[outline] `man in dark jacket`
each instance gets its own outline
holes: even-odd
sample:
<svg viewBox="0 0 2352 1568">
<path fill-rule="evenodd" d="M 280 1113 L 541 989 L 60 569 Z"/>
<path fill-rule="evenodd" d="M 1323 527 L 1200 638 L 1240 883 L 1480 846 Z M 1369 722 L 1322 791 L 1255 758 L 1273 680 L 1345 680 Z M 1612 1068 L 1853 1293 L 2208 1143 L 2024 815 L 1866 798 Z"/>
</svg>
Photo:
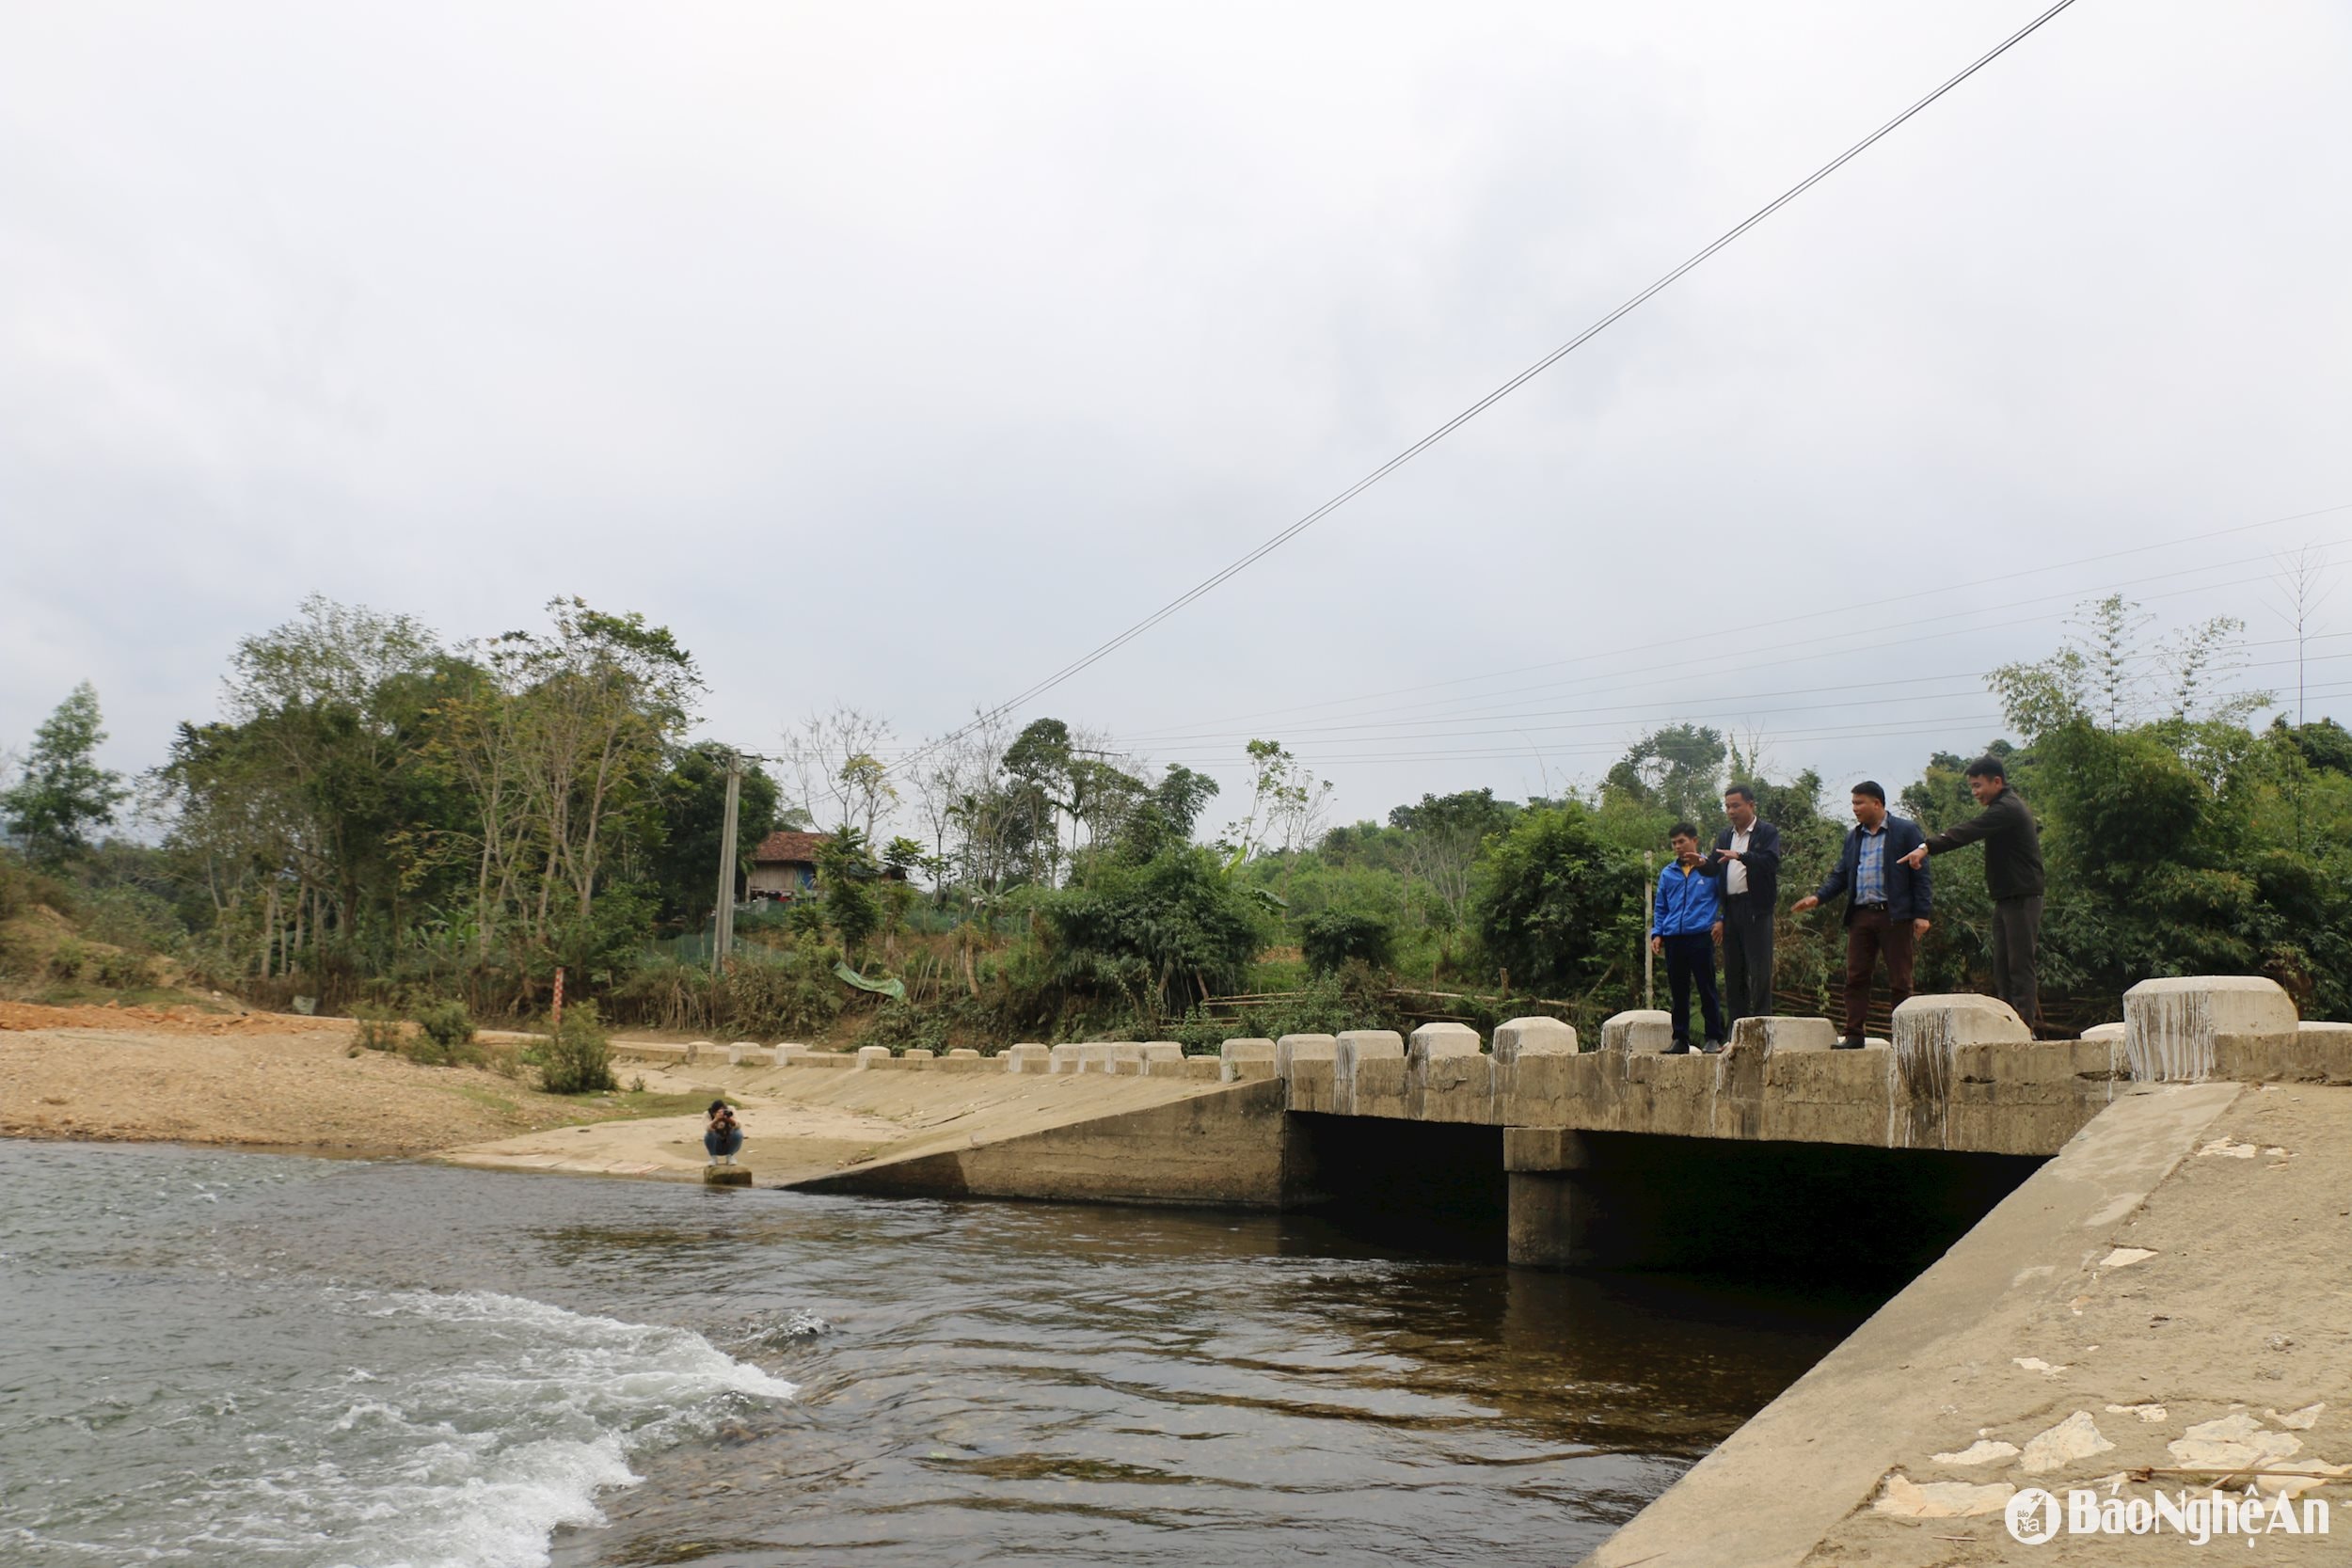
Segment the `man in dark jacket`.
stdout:
<svg viewBox="0 0 2352 1568">
<path fill-rule="evenodd" d="M 2037 945 L 2046 883 L 2036 820 L 2028 807 L 2006 781 L 2004 763 L 1990 754 L 1968 765 L 1965 778 L 1981 813 L 1927 839 L 1905 858 L 1908 864 L 1923 869 L 1927 858 L 1981 841 L 1985 844 L 1985 879 L 1993 900 L 1992 956 L 1994 990 L 2028 1025 L 2039 1031 Z"/>
<path fill-rule="evenodd" d="M 1792 909 L 1801 913 L 1844 893 L 1849 901 L 1845 918 L 1848 940 L 1845 977 L 1844 1035 L 1836 1049 L 1859 1049 L 1865 1042 L 1869 988 L 1882 952 L 1886 963 L 1891 1006 L 1899 1006 L 1912 992 L 1915 942 L 1931 927 L 1931 878 L 1922 860 L 1915 862 L 1911 853 L 1925 843 L 1917 823 L 1888 815 L 1883 788 L 1872 780 L 1853 785 L 1850 800 L 1857 826 L 1848 833 L 1837 866 L 1816 893 L 1798 901 Z"/>
<path fill-rule="evenodd" d="M 1734 783 L 1722 799 L 1730 826 L 1716 834 L 1709 874 L 1722 879 L 1722 916 L 1726 1013 L 1733 1025 L 1741 1018 L 1772 1014 L 1773 944 L 1781 836 L 1775 825 L 1758 819 L 1754 791 L 1748 784 Z"/>
</svg>

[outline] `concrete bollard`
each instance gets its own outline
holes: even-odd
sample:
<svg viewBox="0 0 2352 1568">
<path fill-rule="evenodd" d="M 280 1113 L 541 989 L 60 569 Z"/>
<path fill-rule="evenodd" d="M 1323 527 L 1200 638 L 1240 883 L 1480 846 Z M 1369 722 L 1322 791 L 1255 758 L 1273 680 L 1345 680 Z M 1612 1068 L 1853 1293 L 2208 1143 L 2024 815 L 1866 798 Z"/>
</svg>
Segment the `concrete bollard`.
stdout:
<svg viewBox="0 0 2352 1568">
<path fill-rule="evenodd" d="M 1049 1048 L 1043 1044 L 1031 1042 L 1012 1045 L 1002 1053 L 1006 1071 L 1013 1073 L 1041 1074 L 1055 1070 Z"/>
<path fill-rule="evenodd" d="M 2124 993 L 2126 1033 L 2123 1049 L 2134 1080 L 2145 1082 L 2197 1082 L 2215 1075 L 2217 1041 L 2221 1037 L 2297 1035 L 2298 1018 L 2291 996 L 2274 981 L 2262 976 L 2158 977 L 2137 983 Z"/>
<path fill-rule="evenodd" d="M 856 1067 L 860 1069 L 871 1069 L 888 1063 L 893 1056 L 888 1048 L 880 1046 L 866 1046 L 859 1048 L 856 1053 Z"/>
<path fill-rule="evenodd" d="M 1545 1016 L 1514 1019 L 1498 1025 L 1493 1039 L 1493 1053 L 1499 1066 L 1514 1065 L 1521 1055 L 1574 1055 L 1579 1050 L 1577 1031 L 1567 1023 Z"/>
<path fill-rule="evenodd" d="M 935 1059 L 936 1054 L 933 1050 L 927 1048 L 909 1048 L 901 1055 L 900 1060 L 911 1063 L 930 1063 Z"/>
<path fill-rule="evenodd" d="M 1405 1115 L 1407 1069 L 1405 1038 L 1396 1032 L 1384 1030 L 1343 1031 L 1337 1037 L 1332 1070 L 1331 1109 L 1342 1115 Z"/>
<path fill-rule="evenodd" d="M 1729 1046 L 1734 1050 L 1758 1052 L 1767 1055 L 1784 1053 L 1827 1051 L 1833 1049 L 1838 1038 L 1836 1024 L 1824 1018 L 1757 1016 L 1740 1019 L 1733 1026 Z"/>
<path fill-rule="evenodd" d="M 1276 1075 L 1286 1079 L 1290 1077 L 1293 1063 L 1300 1061 L 1333 1061 L 1336 1054 L 1337 1037 L 1330 1035 L 1302 1034 L 1282 1036 L 1276 1043 Z"/>
<path fill-rule="evenodd" d="M 778 1066 L 787 1065 L 810 1054 L 810 1049 L 807 1045 L 799 1043 L 780 1043 L 772 1049 L 775 1062 Z"/>
<path fill-rule="evenodd" d="M 1344 1079 L 1368 1063 L 1385 1060 L 1400 1060 L 1406 1056 L 1406 1043 L 1403 1037 L 1394 1031 L 1379 1030 L 1344 1031 L 1336 1037 L 1333 1056 L 1336 1074 Z"/>
<path fill-rule="evenodd" d="M 2112 1022 L 2093 1025 L 2083 1030 L 2079 1037 L 2086 1042 L 2107 1044 L 2120 1049 L 2127 1038 L 2127 1024 L 2122 1022 Z"/>
<path fill-rule="evenodd" d="M 696 1040 L 686 1043 L 684 1059 L 687 1064 L 693 1065 L 703 1060 L 705 1053 L 714 1053 L 718 1050 L 713 1042 L 707 1040 Z"/>
<path fill-rule="evenodd" d="M 1140 1049 L 1140 1058 L 1136 1065 L 1137 1073 L 1144 1076 L 1167 1077 L 1183 1076 L 1184 1053 L 1179 1042 L 1146 1042 Z"/>
<path fill-rule="evenodd" d="M 1969 992 L 1910 997 L 1893 1011 L 1893 1072 L 1911 1101 L 1913 1142 L 1925 1143 L 1931 1129 L 1940 1129 L 1957 1075 L 1956 1053 L 1963 1046 L 2032 1044 L 2031 1031 L 2005 1001 Z"/>
<path fill-rule="evenodd" d="M 1220 1078 L 1227 1083 L 1272 1077 L 1275 1071 L 1276 1043 L 1271 1038 L 1254 1037 L 1237 1037 L 1224 1041 L 1220 1049 Z"/>
<path fill-rule="evenodd" d="M 1215 1082 L 1220 1079 L 1225 1065 L 1219 1058 L 1203 1056 L 1185 1056 L 1179 1065 L 1181 1076 L 1190 1079 Z"/>
<path fill-rule="evenodd" d="M 1664 1053 L 1672 1044 L 1672 1018 L 1666 1011 L 1658 1009 L 1631 1009 L 1617 1013 L 1604 1022 L 1602 1032 L 1602 1051 L 1630 1054 Z"/>
<path fill-rule="evenodd" d="M 1407 1059 L 1415 1067 L 1424 1069 L 1433 1058 L 1481 1054 L 1482 1045 L 1478 1032 L 1467 1025 L 1455 1022 L 1431 1022 L 1414 1029 L 1408 1043 Z"/>
<path fill-rule="evenodd" d="M 1140 1042 L 1122 1041 L 1106 1043 L 1099 1062 L 1095 1064 L 1096 1069 L 1107 1074 L 1129 1075 L 1139 1075 L 1142 1059 L 1143 1046 Z"/>
<path fill-rule="evenodd" d="M 981 1058 L 981 1053 L 974 1048 L 954 1048 L 946 1053 L 946 1059 L 954 1060 L 977 1060 Z"/>
<path fill-rule="evenodd" d="M 1060 1043 L 1050 1047 L 1048 1070 L 1055 1074 L 1075 1074 L 1081 1070 L 1084 1059 L 1083 1053 L 1089 1048 L 1079 1043 Z"/>
</svg>

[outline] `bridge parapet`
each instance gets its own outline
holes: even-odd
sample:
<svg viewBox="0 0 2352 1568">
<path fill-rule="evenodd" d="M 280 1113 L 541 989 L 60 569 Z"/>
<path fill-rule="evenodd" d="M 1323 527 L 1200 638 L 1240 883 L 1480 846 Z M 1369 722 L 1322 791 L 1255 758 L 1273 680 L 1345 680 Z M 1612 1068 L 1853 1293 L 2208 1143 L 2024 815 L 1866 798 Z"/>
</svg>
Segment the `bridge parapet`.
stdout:
<svg viewBox="0 0 2352 1568">
<path fill-rule="evenodd" d="M 1661 1023 L 1639 1013 L 1617 1015 L 1605 1028 L 1603 1051 L 1576 1053 L 1574 1030 L 1549 1020 L 1515 1020 L 1498 1029 L 1493 1054 L 1478 1050 L 1476 1033 L 1457 1024 L 1424 1026 L 1409 1044 L 1385 1030 L 1284 1038 L 1275 1063 L 1290 1111 L 1500 1126 L 2048 1156 L 2132 1084 L 2208 1064 L 2207 1076 L 2352 1083 L 2352 1025 L 2294 1023 L 2291 1005 L 2270 981 L 2208 983 L 2218 1002 L 2140 1004 L 2144 1061 L 2134 1060 L 2125 1030 L 2101 1029 L 2083 1040 L 2038 1041 L 2006 1003 L 1974 994 L 1914 996 L 1896 1010 L 1892 1046 L 1836 1052 L 1835 1026 L 1824 1019 L 1744 1019 L 1721 1054 L 1666 1055 L 1649 1048 Z M 2137 996 L 2175 997 L 2194 988 L 2168 983 Z"/>
</svg>

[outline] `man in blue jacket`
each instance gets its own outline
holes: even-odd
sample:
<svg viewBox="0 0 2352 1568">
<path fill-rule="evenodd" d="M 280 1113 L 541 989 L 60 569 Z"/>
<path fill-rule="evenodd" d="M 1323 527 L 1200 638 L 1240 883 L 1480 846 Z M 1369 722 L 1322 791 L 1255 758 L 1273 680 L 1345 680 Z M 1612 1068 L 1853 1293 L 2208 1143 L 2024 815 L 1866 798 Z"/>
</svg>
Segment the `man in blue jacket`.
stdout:
<svg viewBox="0 0 2352 1568">
<path fill-rule="evenodd" d="M 1885 958 L 1891 1006 L 1899 1006 L 1912 994 L 1915 942 L 1931 927 L 1931 879 L 1924 860 L 1915 867 L 1904 859 L 1926 841 L 1916 823 L 1888 815 L 1883 786 L 1867 780 L 1852 787 L 1851 804 L 1857 826 L 1848 833 L 1837 866 L 1816 893 L 1799 900 L 1792 908 L 1800 913 L 1841 894 L 1848 896 L 1844 1034 L 1836 1049 L 1860 1049 L 1865 1042 L 1869 990 L 1881 953 Z"/>
<path fill-rule="evenodd" d="M 1686 822 L 1672 828 L 1669 843 L 1675 858 L 1661 870 L 1658 884 L 1651 938 L 1653 951 L 1666 957 L 1672 998 L 1673 1042 L 1669 1053 L 1687 1053 L 1691 1049 L 1689 1027 L 1690 993 L 1693 980 L 1697 983 L 1706 1022 L 1705 1050 L 1720 1051 L 1726 1032 L 1716 989 L 1713 945 L 1721 934 L 1719 879 L 1699 851 L 1697 829 Z"/>
</svg>

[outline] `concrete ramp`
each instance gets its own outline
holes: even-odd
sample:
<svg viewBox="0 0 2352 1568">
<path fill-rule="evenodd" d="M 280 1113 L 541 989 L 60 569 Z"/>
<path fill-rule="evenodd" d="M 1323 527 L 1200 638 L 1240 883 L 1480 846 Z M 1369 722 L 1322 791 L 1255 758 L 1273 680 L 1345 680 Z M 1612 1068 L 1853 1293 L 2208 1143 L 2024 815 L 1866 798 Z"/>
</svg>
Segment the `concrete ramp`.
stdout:
<svg viewBox="0 0 2352 1568">
<path fill-rule="evenodd" d="M 1028 1130 L 961 1133 L 907 1147 L 839 1172 L 786 1183 L 802 1191 L 914 1196 L 967 1196 L 1277 1208 L 1281 1200 L 1285 1122 L 1281 1083 L 1261 1080 L 1203 1088 L 1164 1103 L 1121 1111 L 1093 1104 L 1080 1117 Z"/>
<path fill-rule="evenodd" d="M 1270 1079 L 1227 1085 L 1206 1075 L 1009 1072 L 1001 1059 L 866 1062 L 836 1055 L 730 1060 L 724 1048 L 705 1051 L 692 1062 L 640 1055 L 624 1068 L 661 1093 L 729 1097 L 748 1134 L 741 1159 L 759 1186 L 792 1186 L 838 1174 L 892 1169 L 885 1185 L 845 1184 L 840 1190 L 1178 1202 L 1271 1202 L 1277 1191 L 1263 1148 L 1280 1148 L 1280 1085 Z M 699 1114 L 553 1130 L 443 1151 L 445 1162 L 486 1167 L 684 1180 L 703 1179 L 702 1117 Z M 961 1155 L 1018 1147 L 1026 1153 L 1009 1159 L 998 1151 L 967 1163 Z M 1031 1155 L 1040 1162 L 1034 1182 L 1023 1179 Z M 1077 1174 L 1091 1160 L 1103 1167 L 1090 1177 Z M 1104 1140 L 1097 1128 L 1123 1128 Z"/>
<path fill-rule="evenodd" d="M 2222 1541 L 2241 1561 L 2344 1562 L 2352 1535 L 2352 1317 L 2312 1279 L 2339 1268 L 2352 1227 L 2352 1087 L 2222 1083 L 2143 1087 L 2122 1094 L 1913 1284 L 1587 1560 L 1592 1568 L 1820 1568 L 1831 1564 L 2129 1563 L 2204 1560 L 2181 1533 L 2069 1534 L 2063 1511 L 2070 1492 L 2093 1491 L 2099 1502 L 2262 1487 L 2263 1534 Z M 2030 1487 L 2057 1495 L 2060 1532 L 2046 1544 L 2024 1544 L 2006 1522 L 2010 1500 Z M 2299 1527 L 2333 1513 L 2328 1534 L 2292 1533 L 2275 1525 L 2282 1493 Z"/>
</svg>

